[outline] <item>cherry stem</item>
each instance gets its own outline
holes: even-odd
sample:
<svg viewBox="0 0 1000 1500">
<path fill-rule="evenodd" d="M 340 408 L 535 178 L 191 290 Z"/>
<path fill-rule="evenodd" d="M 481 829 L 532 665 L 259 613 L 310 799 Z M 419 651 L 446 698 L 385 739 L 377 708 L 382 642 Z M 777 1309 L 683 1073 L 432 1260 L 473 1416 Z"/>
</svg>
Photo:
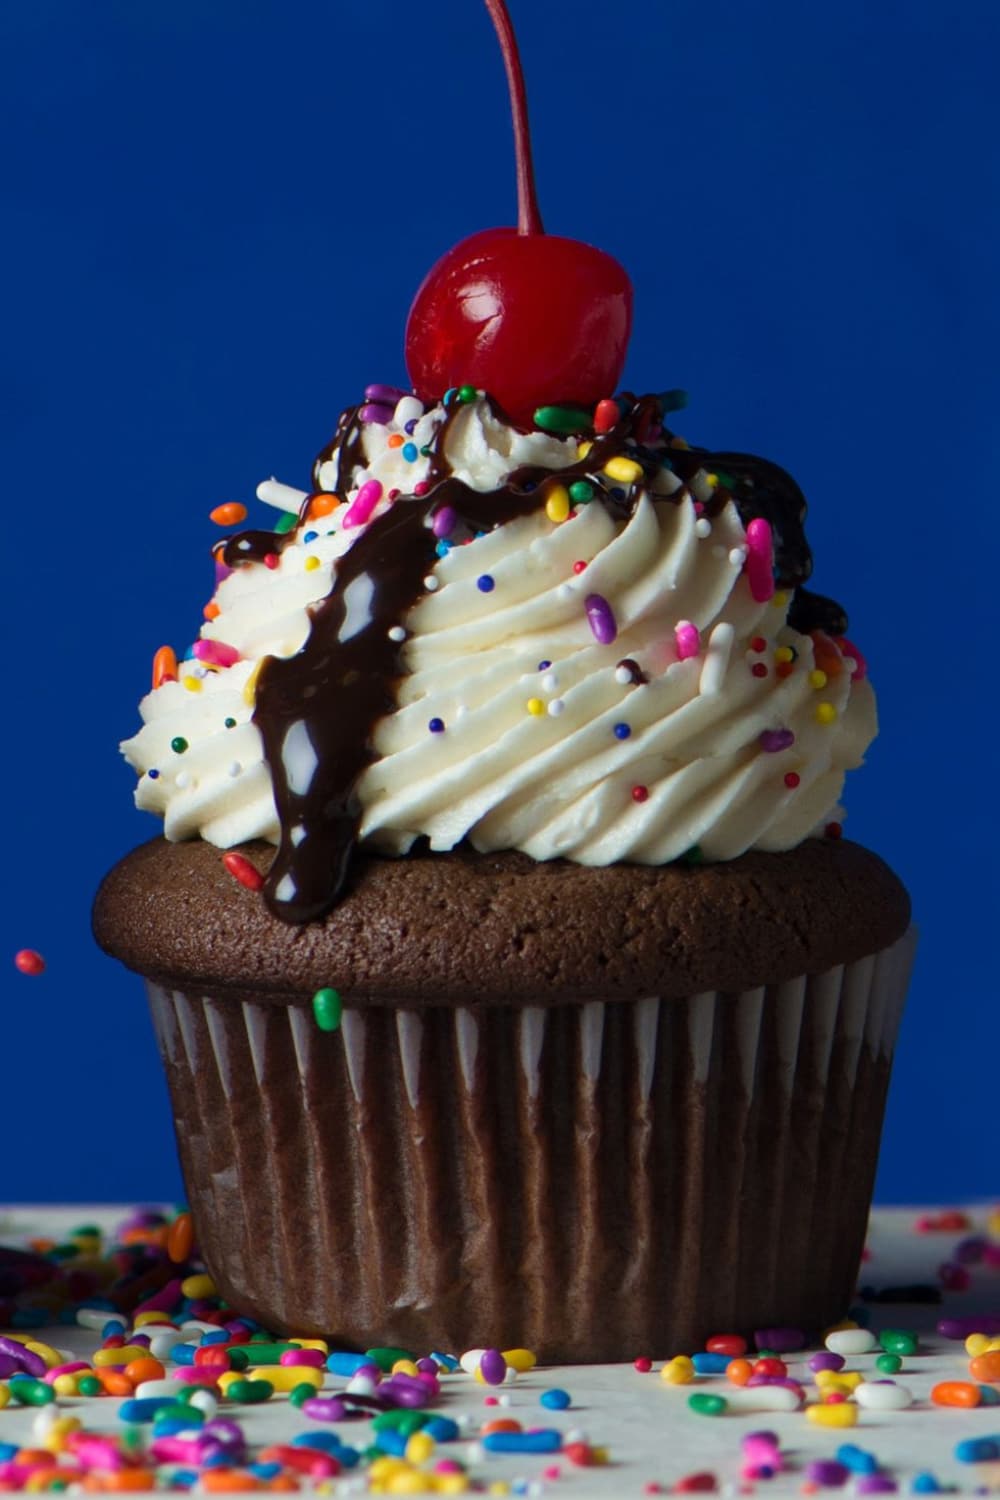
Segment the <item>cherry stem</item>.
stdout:
<svg viewBox="0 0 1000 1500">
<path fill-rule="evenodd" d="M 545 233 L 538 207 L 532 157 L 525 84 L 516 38 L 505 0 L 484 0 L 498 37 L 507 77 L 515 139 L 517 189 L 518 199 L 518 233 L 523 235 Z"/>
</svg>

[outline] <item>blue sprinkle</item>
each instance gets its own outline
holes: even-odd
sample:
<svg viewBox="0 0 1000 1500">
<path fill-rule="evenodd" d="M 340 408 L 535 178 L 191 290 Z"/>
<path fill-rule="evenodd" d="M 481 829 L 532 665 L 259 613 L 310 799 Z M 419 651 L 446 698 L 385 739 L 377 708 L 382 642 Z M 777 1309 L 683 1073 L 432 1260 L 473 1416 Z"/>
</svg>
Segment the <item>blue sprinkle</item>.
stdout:
<svg viewBox="0 0 1000 1500">
<path fill-rule="evenodd" d="M 409 442 L 402 446 L 401 451 L 402 457 L 408 462 L 415 462 L 418 456 L 418 450 L 416 444 Z"/>
<path fill-rule="evenodd" d="M 553 1429 L 538 1429 L 530 1432 L 491 1432 L 480 1439 L 481 1445 L 485 1451 L 493 1453 L 546 1453 L 559 1451 L 562 1445 L 561 1433 Z M 380 1434 L 380 1442 L 384 1434 Z"/>
<path fill-rule="evenodd" d="M 613 486 L 610 490 L 610 497 L 616 501 L 622 501 L 625 499 L 626 493 L 625 489 L 620 486 Z"/>
<path fill-rule="evenodd" d="M 614 734 L 617 739 L 622 740 L 628 739 L 631 735 L 631 726 L 624 722 L 615 723 L 614 730 Z"/>
<path fill-rule="evenodd" d="M 445 1371 L 453 1372 L 459 1368 L 460 1361 L 454 1356 L 437 1351 L 432 1351 L 431 1356 Z"/>
<path fill-rule="evenodd" d="M 190 1366 L 194 1364 L 194 1358 L 198 1346 L 192 1343 L 179 1343 L 172 1346 L 170 1358 L 179 1365 Z"/>
<path fill-rule="evenodd" d="M 180 1487 L 186 1489 L 192 1488 L 199 1481 L 200 1475 L 197 1470 L 185 1469 L 178 1469 L 171 1473 L 169 1482 L 172 1488 Z"/>
<path fill-rule="evenodd" d="M 308 543 L 318 538 L 319 533 L 313 529 L 304 534 L 303 541 Z"/>
<path fill-rule="evenodd" d="M 366 1355 L 342 1351 L 331 1351 L 326 1361 L 326 1369 L 332 1373 L 348 1377 L 353 1376 L 360 1367 L 368 1361 Z"/>
<path fill-rule="evenodd" d="M 436 1442 L 446 1442 L 458 1439 L 460 1430 L 457 1423 L 452 1419 L 445 1416 L 437 1415 L 430 1419 L 421 1430 L 432 1438 Z"/>
<path fill-rule="evenodd" d="M 959 1442 L 954 1449 L 954 1456 L 960 1463 L 973 1463 L 1000 1460 L 1000 1436 L 972 1438 Z"/>
<path fill-rule="evenodd" d="M 319 1430 L 302 1433 L 291 1439 L 291 1446 L 309 1447 L 328 1453 L 339 1454 L 342 1444 L 336 1433 Z"/>
<path fill-rule="evenodd" d="M 103 1327 L 101 1331 L 101 1338 L 104 1340 L 124 1333 L 126 1328 L 124 1321 L 116 1319 L 110 1319 Z"/>
<path fill-rule="evenodd" d="M 934 1474 L 928 1471 L 922 1471 L 915 1475 L 911 1483 L 911 1489 L 913 1493 L 922 1494 L 941 1493 L 942 1488 Z"/>
<path fill-rule="evenodd" d="M 877 1460 L 873 1454 L 852 1444 L 843 1444 L 837 1449 L 836 1456 L 837 1461 L 855 1473 L 866 1474 L 872 1474 L 877 1472 L 878 1466 Z"/>
<path fill-rule="evenodd" d="M 159 778 L 160 774 L 158 769 L 152 768 L 147 773 L 148 778 L 154 780 Z"/>
<path fill-rule="evenodd" d="M 435 546 L 435 551 L 436 555 L 443 558 L 449 553 L 453 545 L 448 539 L 440 539 Z"/>
<path fill-rule="evenodd" d="M 220 1329 L 212 1332 L 203 1331 L 201 1337 L 201 1346 L 204 1347 L 227 1342 L 230 1337 L 229 1331 L 225 1329 Z"/>
<path fill-rule="evenodd" d="M 203 1468 L 220 1467 L 228 1467 L 232 1462 L 232 1457 L 223 1451 L 216 1454 L 212 1455 L 202 1460 Z"/>
<path fill-rule="evenodd" d="M 175 1399 L 171 1396 L 164 1397 L 132 1398 L 124 1400 L 119 1409 L 118 1415 L 120 1420 L 127 1423 L 144 1423 L 153 1420 L 159 1410 L 175 1404 Z"/>
<path fill-rule="evenodd" d="M 495 586 L 495 580 L 491 575 L 483 574 L 477 580 L 477 586 L 480 591 L 486 593 L 492 592 Z"/>
<path fill-rule="evenodd" d="M 570 1406 L 571 1398 L 568 1392 L 560 1388 L 551 1388 L 542 1392 L 539 1398 L 541 1406 L 555 1410 L 564 1410 Z"/>
<path fill-rule="evenodd" d="M 538 663 L 538 670 L 543 671 L 548 670 L 552 664 L 550 660 L 544 660 Z"/>
<path fill-rule="evenodd" d="M 454 387 L 450 387 L 445 391 L 443 398 L 443 404 L 447 407 L 458 394 L 458 388 Z"/>
<path fill-rule="evenodd" d="M 1000 1405 L 1000 1391 L 995 1386 L 980 1384 L 979 1388 L 980 1392 L 980 1406 L 995 1406 Z"/>
<path fill-rule="evenodd" d="M 428 728 L 431 733 L 437 734 L 445 731 L 445 725 L 443 720 L 437 717 L 433 717 L 428 723 Z"/>
<path fill-rule="evenodd" d="M 258 1478 L 268 1480 L 276 1477 L 281 1473 L 282 1465 L 274 1461 L 254 1463 L 248 1466 L 248 1472 Z"/>
<path fill-rule="evenodd" d="M 383 1453 L 398 1457 L 404 1456 L 408 1438 L 404 1433 L 391 1429 L 383 1429 L 378 1432 L 377 1441 L 377 1446 Z"/>
<path fill-rule="evenodd" d="M 404 430 L 408 436 L 414 433 L 418 420 L 416 417 L 407 421 L 404 425 Z"/>
<path fill-rule="evenodd" d="M 344 1445 L 339 1448 L 336 1453 L 338 1460 L 343 1468 L 353 1468 L 358 1464 L 361 1456 L 360 1450 L 348 1445 Z"/>
<path fill-rule="evenodd" d="M 190 1431 L 195 1422 L 190 1418 L 184 1417 L 164 1418 L 154 1421 L 152 1429 L 152 1435 L 154 1439 L 173 1436 L 181 1432 Z"/>
<path fill-rule="evenodd" d="M 707 1351 L 703 1351 L 693 1354 L 692 1361 L 696 1373 L 701 1375 L 724 1374 L 732 1357 L 726 1354 Z"/>
<path fill-rule="evenodd" d="M 0 1443 L 0 1462 L 8 1462 L 14 1459 L 19 1450 L 19 1445 L 6 1443 Z"/>
</svg>

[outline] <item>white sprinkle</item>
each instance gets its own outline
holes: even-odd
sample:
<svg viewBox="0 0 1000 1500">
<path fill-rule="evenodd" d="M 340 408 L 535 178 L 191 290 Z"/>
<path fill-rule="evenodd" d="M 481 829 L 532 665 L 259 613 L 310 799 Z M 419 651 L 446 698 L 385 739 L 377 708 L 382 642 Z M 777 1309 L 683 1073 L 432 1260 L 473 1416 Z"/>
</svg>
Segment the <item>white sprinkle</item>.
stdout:
<svg viewBox="0 0 1000 1500">
<path fill-rule="evenodd" d="M 541 686 L 544 691 L 550 693 L 556 692 L 558 688 L 558 679 L 556 673 L 548 672 L 541 678 Z"/>
<path fill-rule="evenodd" d="M 243 767 L 239 761 L 233 761 L 229 766 L 227 770 L 227 775 L 231 778 L 235 779 L 242 773 Z"/>
<path fill-rule="evenodd" d="M 175 778 L 175 783 L 178 788 L 183 790 L 192 785 L 192 777 L 187 771 L 180 771 Z"/>
<path fill-rule="evenodd" d="M 307 492 L 288 486 L 273 477 L 259 484 L 256 491 L 257 499 L 284 512 L 298 512 L 307 497 Z"/>
<path fill-rule="evenodd" d="M 852 1355 L 868 1352 L 877 1346 L 876 1337 L 866 1329 L 852 1329 L 836 1330 L 830 1333 L 825 1340 L 825 1347 L 832 1352 L 845 1355 Z"/>
<path fill-rule="evenodd" d="M 547 707 L 547 711 L 550 716 L 557 717 L 562 714 L 565 708 L 565 702 L 560 698 L 553 698 L 549 703 Z"/>
<path fill-rule="evenodd" d="M 615 672 L 615 679 L 621 685 L 628 685 L 632 683 L 632 674 L 629 668 L 618 666 Z"/>
<path fill-rule="evenodd" d="M 700 517 L 695 523 L 694 529 L 697 536 L 703 539 L 711 535 L 712 531 L 712 525 L 710 520 L 704 517 Z"/>
<path fill-rule="evenodd" d="M 731 565 L 735 567 L 742 567 L 746 559 L 747 551 L 746 547 L 735 547 L 728 553 L 728 559 Z"/>
<path fill-rule="evenodd" d="M 209 669 L 205 666 L 200 664 L 193 666 L 190 670 L 192 676 L 201 679 L 205 679 L 209 674 Z"/>
<path fill-rule="evenodd" d="M 558 586 L 557 591 L 557 596 L 561 599 L 567 599 L 572 598 L 575 592 L 573 585 L 567 581 Z"/>
<path fill-rule="evenodd" d="M 423 581 L 423 586 L 426 592 L 434 592 L 438 590 L 440 586 L 440 580 L 433 575 L 427 575 Z"/>
<path fill-rule="evenodd" d="M 387 631 L 388 638 L 394 641 L 399 642 L 406 639 L 406 632 L 404 628 L 400 626 L 393 626 Z"/>
<path fill-rule="evenodd" d="M 497 1396 L 497 1405 L 503 1407 L 509 1407 L 511 1404 L 511 1398 L 508 1394 L 502 1393 Z"/>
<path fill-rule="evenodd" d="M 410 395 L 401 397 L 395 408 L 393 416 L 393 423 L 400 428 L 405 428 L 407 421 L 417 421 L 424 413 L 424 406 L 417 397 Z"/>
<path fill-rule="evenodd" d="M 727 622 L 719 622 L 712 630 L 709 638 L 699 682 L 699 690 L 702 695 L 711 696 L 719 693 L 727 670 L 735 636 L 734 626 Z"/>
<path fill-rule="evenodd" d="M 564 1435 L 564 1446 L 573 1443 L 590 1443 L 590 1434 L 586 1429 L 580 1428 L 572 1428 Z"/>
<path fill-rule="evenodd" d="M 876 1410 L 902 1410 L 914 1404 L 911 1391 L 903 1385 L 894 1383 L 864 1382 L 856 1387 L 853 1393 L 854 1398 L 859 1407 Z"/>
</svg>

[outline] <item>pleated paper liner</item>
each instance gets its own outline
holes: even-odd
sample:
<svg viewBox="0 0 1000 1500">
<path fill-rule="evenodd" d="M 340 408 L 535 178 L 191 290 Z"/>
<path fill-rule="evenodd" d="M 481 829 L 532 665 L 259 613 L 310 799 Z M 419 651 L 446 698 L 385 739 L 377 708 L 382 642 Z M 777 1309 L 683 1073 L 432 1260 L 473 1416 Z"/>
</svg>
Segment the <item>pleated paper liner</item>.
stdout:
<svg viewBox="0 0 1000 1500">
<path fill-rule="evenodd" d="M 544 1362 L 618 1361 L 695 1349 L 712 1333 L 785 1325 L 815 1331 L 843 1316 L 852 1298 L 866 1227 L 892 1056 L 914 948 L 913 929 L 889 949 L 822 974 L 743 992 L 556 1005 L 355 1007 L 346 995 L 341 1029 L 330 1034 L 317 1028 L 310 1005 L 194 996 L 148 986 L 154 1021 L 168 1076 L 188 1197 L 205 1260 L 226 1300 L 275 1331 L 328 1337 L 341 1347 L 401 1346 L 418 1353 L 492 1346 L 532 1348 Z"/>
</svg>

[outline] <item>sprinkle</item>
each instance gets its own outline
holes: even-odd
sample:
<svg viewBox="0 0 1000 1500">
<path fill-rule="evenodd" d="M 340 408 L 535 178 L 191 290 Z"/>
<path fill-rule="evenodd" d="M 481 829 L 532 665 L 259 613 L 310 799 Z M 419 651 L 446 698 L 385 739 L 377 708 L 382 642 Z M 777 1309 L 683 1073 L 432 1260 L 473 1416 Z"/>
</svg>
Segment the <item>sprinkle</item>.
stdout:
<svg viewBox="0 0 1000 1500">
<path fill-rule="evenodd" d="M 476 579 L 477 587 L 482 593 L 491 593 L 495 587 L 495 580 L 490 574 L 483 574 Z"/>
<path fill-rule="evenodd" d="M 462 404 L 470 404 L 477 399 L 478 393 L 476 386 L 466 384 L 457 389 L 457 400 Z"/>
<path fill-rule="evenodd" d="M 366 402 L 359 407 L 358 415 L 361 422 L 368 424 L 388 425 L 392 419 L 394 407 L 386 403 L 378 402 Z"/>
<path fill-rule="evenodd" d="M 731 565 L 736 568 L 741 568 L 747 560 L 748 552 L 745 547 L 738 546 L 728 551 L 728 559 Z"/>
<path fill-rule="evenodd" d="M 682 661 L 697 656 L 700 648 L 700 634 L 698 628 L 688 620 L 680 620 L 674 628 L 675 643 L 678 659 Z"/>
<path fill-rule="evenodd" d="M 387 446 L 390 450 L 402 447 L 405 441 L 404 437 L 398 433 L 393 433 L 388 439 Z"/>
<path fill-rule="evenodd" d="M 816 669 L 809 672 L 808 679 L 810 686 L 817 690 L 824 688 L 827 685 L 828 679 L 826 672 Z"/>
<path fill-rule="evenodd" d="M 316 571 L 321 565 L 321 560 L 316 554 L 309 554 L 304 561 L 304 571 Z"/>
<path fill-rule="evenodd" d="M 612 644 L 618 635 L 617 625 L 611 605 L 604 596 L 594 593 L 586 597 L 584 605 L 590 627 L 595 639 L 601 644 Z"/>
<path fill-rule="evenodd" d="M 688 1405 L 691 1410 L 699 1415 L 712 1416 L 722 1415 L 727 1409 L 728 1403 L 724 1396 L 705 1393 L 695 1393 L 688 1398 Z"/>
<path fill-rule="evenodd" d="M 701 539 L 707 539 L 712 533 L 712 526 L 710 521 L 706 518 L 700 517 L 695 523 L 694 529 L 697 536 Z"/>
<path fill-rule="evenodd" d="M 230 851 L 222 855 L 222 863 L 229 873 L 242 885 L 250 891 L 259 891 L 264 886 L 264 877 L 246 857 L 234 851 Z"/>
<path fill-rule="evenodd" d="M 240 660 L 240 653 L 236 648 L 223 642 L 211 639 L 200 639 L 193 644 L 194 655 L 197 660 L 224 668 L 230 667 Z"/>
<path fill-rule="evenodd" d="M 188 742 L 183 736 L 177 736 L 172 739 L 170 743 L 172 750 L 178 754 L 183 754 L 188 748 Z"/>
<path fill-rule="evenodd" d="M 593 446 L 593 441 L 587 440 L 578 444 L 577 455 L 578 460 L 583 460 L 588 456 Z"/>
<path fill-rule="evenodd" d="M 643 472 L 641 465 L 634 461 L 623 456 L 615 456 L 608 461 L 603 472 L 612 480 L 625 485 L 634 484 L 642 478 Z"/>
<path fill-rule="evenodd" d="M 557 717 L 562 714 L 565 708 L 565 702 L 560 698 L 553 698 L 548 705 L 547 711 L 550 716 Z"/>
<path fill-rule="evenodd" d="M 329 1032 L 337 1030 L 340 1024 L 342 1011 L 342 1003 L 340 994 L 335 988 L 323 987 L 316 991 L 312 998 L 313 1015 L 320 1031 Z"/>
<path fill-rule="evenodd" d="M 212 522 L 220 526 L 227 527 L 239 524 L 247 517 L 247 507 L 239 502 L 228 502 L 218 506 L 211 511 L 209 517 Z"/>
<path fill-rule="evenodd" d="M 593 424 L 595 431 L 599 434 L 607 433 L 615 427 L 621 418 L 621 413 L 618 403 L 612 398 L 604 398 L 597 403 L 594 413 Z"/>
<path fill-rule="evenodd" d="M 795 736 L 793 732 L 786 728 L 771 730 L 764 730 L 759 737 L 759 744 L 766 753 L 778 753 L 790 747 L 795 741 Z"/>
<path fill-rule="evenodd" d="M 155 780 L 159 778 L 160 774 L 158 769 L 152 768 L 146 774 L 150 780 Z"/>
<path fill-rule="evenodd" d="M 306 511 L 307 518 L 313 520 L 329 515 L 341 504 L 339 497 L 334 494 L 325 492 L 318 492 L 310 497 Z"/>
<path fill-rule="evenodd" d="M 588 481 L 580 480 L 571 484 L 569 488 L 569 494 L 571 501 L 575 504 L 586 504 L 593 500 L 594 492 L 593 486 Z"/>
<path fill-rule="evenodd" d="M 585 560 L 578 560 L 573 563 L 572 568 L 574 575 L 580 575 L 586 568 L 587 564 Z"/>
<path fill-rule="evenodd" d="M 774 658 L 776 662 L 783 664 L 793 662 L 796 658 L 796 653 L 793 648 L 786 646 L 778 646 L 774 652 Z"/>
<path fill-rule="evenodd" d="M 348 509 L 343 519 L 343 528 L 347 530 L 368 522 L 383 493 L 383 486 L 378 479 L 370 479 L 361 486 L 354 500 Z"/>
<path fill-rule="evenodd" d="M 826 837 L 833 839 L 839 839 L 842 835 L 842 825 L 838 822 L 832 822 L 827 824 L 824 830 Z"/>
<path fill-rule="evenodd" d="M 45 971 L 46 964 L 42 955 L 35 950 L 25 948 L 16 952 L 14 958 L 15 967 L 23 974 L 35 977 Z"/>
<path fill-rule="evenodd" d="M 616 663 L 615 678 L 620 685 L 640 685 L 647 682 L 648 678 L 634 659 L 625 658 Z"/>
<path fill-rule="evenodd" d="M 533 419 L 535 426 L 546 432 L 569 435 L 589 429 L 591 422 L 589 413 L 578 408 L 553 405 L 536 408 Z"/>
<path fill-rule="evenodd" d="M 152 669 L 152 686 L 154 690 L 160 687 L 164 682 L 177 680 L 177 661 L 176 654 L 170 646 L 161 646 L 154 655 Z"/>
<path fill-rule="evenodd" d="M 818 704 L 815 709 L 815 718 L 817 722 L 827 725 L 831 724 L 837 719 L 837 710 L 835 706 L 825 701 Z"/>
<path fill-rule="evenodd" d="M 551 488 L 546 498 L 545 507 L 546 514 L 549 520 L 556 524 L 563 522 L 568 518 L 570 511 L 570 498 L 569 493 L 565 486 L 558 484 Z"/>
<path fill-rule="evenodd" d="M 761 653 L 766 649 L 767 643 L 765 638 L 759 635 L 751 638 L 750 643 L 750 649 L 756 653 Z"/>
<path fill-rule="evenodd" d="M 263 657 L 253 668 L 242 689 L 242 695 L 245 703 L 251 707 L 255 704 L 256 692 L 256 684 L 263 666 Z"/>
<path fill-rule="evenodd" d="M 433 534 L 439 538 L 444 538 L 450 535 L 457 522 L 457 514 L 453 507 L 446 505 L 441 505 L 434 511 L 431 523 Z"/>
<path fill-rule="evenodd" d="M 757 678 L 765 678 L 768 674 L 768 669 L 765 663 L 761 662 L 757 662 L 751 665 L 751 674 Z"/>
<path fill-rule="evenodd" d="M 221 611 L 219 606 L 212 600 L 203 607 L 203 617 L 209 621 L 216 619 L 220 615 Z"/>
<path fill-rule="evenodd" d="M 440 580 L 433 575 L 427 575 L 423 580 L 423 588 L 428 592 L 436 592 L 440 587 Z"/>
<path fill-rule="evenodd" d="M 187 675 L 182 679 L 184 688 L 193 693 L 197 693 L 202 691 L 203 684 L 200 675 Z"/>
<path fill-rule="evenodd" d="M 634 785 L 631 790 L 631 799 L 637 803 L 643 803 L 648 799 L 649 793 L 648 788 L 643 785 Z"/>
<path fill-rule="evenodd" d="M 428 730 L 433 734 L 438 734 L 444 732 L 445 728 L 444 721 L 438 717 L 433 717 L 428 722 Z"/>
<path fill-rule="evenodd" d="M 633 1368 L 640 1373 L 648 1373 L 652 1370 L 653 1364 L 652 1359 L 646 1356 L 640 1356 L 634 1362 Z"/>
<path fill-rule="evenodd" d="M 545 713 L 545 705 L 543 701 L 537 697 L 533 697 L 527 701 L 526 708 L 530 716 L 539 716 Z"/>
<path fill-rule="evenodd" d="M 403 642 L 406 638 L 406 632 L 404 628 L 400 626 L 393 626 L 387 631 L 388 638 L 396 642 Z"/>
<path fill-rule="evenodd" d="M 408 462 L 415 462 L 418 457 L 418 450 L 415 444 L 411 442 L 406 442 L 401 449 L 402 457 Z"/>
<path fill-rule="evenodd" d="M 795 772 L 789 772 L 784 775 L 783 781 L 786 787 L 793 789 L 797 788 L 800 784 L 801 779 L 799 774 Z"/>
<path fill-rule="evenodd" d="M 630 738 L 632 732 L 631 727 L 627 722 L 622 721 L 615 724 L 613 731 L 616 738 L 623 741 Z"/>
<path fill-rule="evenodd" d="M 298 516 L 291 512 L 284 512 L 278 519 L 273 529 L 277 535 L 282 535 L 286 534 L 294 529 L 298 522 Z"/>
<path fill-rule="evenodd" d="M 318 538 L 319 534 L 316 530 L 309 530 L 304 533 L 302 540 L 306 544 L 310 543 Z"/>
<path fill-rule="evenodd" d="M 271 552 L 266 554 L 263 559 L 265 566 L 272 570 L 277 570 L 281 559 L 277 553 Z"/>
</svg>

